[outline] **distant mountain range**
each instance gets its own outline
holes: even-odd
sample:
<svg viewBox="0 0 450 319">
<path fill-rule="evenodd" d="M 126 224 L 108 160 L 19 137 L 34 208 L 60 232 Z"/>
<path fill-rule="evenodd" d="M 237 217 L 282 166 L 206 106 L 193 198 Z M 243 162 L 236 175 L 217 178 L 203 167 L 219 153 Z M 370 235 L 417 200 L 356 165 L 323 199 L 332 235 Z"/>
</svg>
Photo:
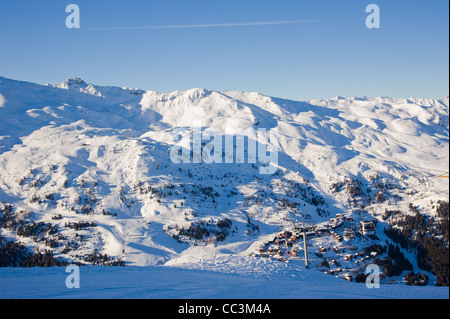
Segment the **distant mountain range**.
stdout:
<svg viewBox="0 0 450 319">
<path fill-rule="evenodd" d="M 71 263 L 115 265 L 162 265 L 265 276 L 273 273 L 288 272 L 303 265 L 301 244 L 297 258 L 292 258 L 292 251 L 302 238 L 289 242 L 285 237 L 271 258 L 265 258 L 279 232 L 285 230 L 292 233 L 306 221 L 320 228 L 331 230 L 338 219 L 344 221 L 344 227 L 356 227 L 361 218 L 376 220 L 377 237 L 371 238 L 358 235 L 353 244 L 333 241 L 332 236 L 313 235 L 310 242 L 311 266 L 316 270 L 328 271 L 341 268 L 355 269 L 355 261 L 344 260 L 346 255 L 356 253 L 373 244 L 400 244 L 383 232 L 404 217 L 419 213 L 438 222 L 437 206 L 448 200 L 448 179 L 437 177 L 449 174 L 449 97 L 434 99 L 377 97 L 341 97 L 325 100 L 295 101 L 266 96 L 256 92 L 216 91 L 197 89 L 167 93 L 89 84 L 77 77 L 55 85 L 42 85 L 0 77 L 0 189 L 1 235 L 4 241 L 19 242 L 28 249 L 49 250 L 56 259 Z M 265 145 L 253 132 L 277 132 L 271 147 L 278 154 L 270 164 L 275 168 L 271 174 L 261 174 L 259 168 L 269 165 L 245 156 L 242 162 L 225 150 L 227 140 L 235 151 L 243 145 L 245 155 L 251 155 L 254 143 L 259 142 L 258 148 Z M 209 155 L 220 146 L 221 162 L 196 164 L 193 141 L 196 122 L 203 137 L 200 150 Z M 431 284 L 436 282 L 433 271 L 421 268 L 415 252 L 401 247 L 415 272 L 427 273 Z M 177 163 L 169 156 L 176 144 L 188 149 L 189 161 Z M 324 269 L 319 247 L 337 246 L 327 260 L 337 262 Z M 211 134 L 220 135 L 220 144 L 209 143 Z M 289 269 L 280 259 L 289 262 Z M 237 137 L 244 137 L 241 145 Z M 344 277 L 342 269 L 338 275 Z"/>
</svg>

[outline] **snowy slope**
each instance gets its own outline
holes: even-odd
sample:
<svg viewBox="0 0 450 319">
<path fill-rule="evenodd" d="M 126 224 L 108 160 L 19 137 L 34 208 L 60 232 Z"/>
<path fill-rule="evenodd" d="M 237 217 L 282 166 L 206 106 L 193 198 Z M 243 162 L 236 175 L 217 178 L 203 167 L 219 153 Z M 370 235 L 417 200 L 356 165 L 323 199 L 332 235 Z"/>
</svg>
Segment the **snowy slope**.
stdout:
<svg viewBox="0 0 450 319">
<path fill-rule="evenodd" d="M 217 273 L 210 271 L 190 270 L 167 267 L 130 267 L 120 268 L 86 267 L 80 269 L 80 288 L 69 289 L 64 285 L 68 275 L 63 268 L 53 267 L 48 269 L 40 268 L 22 269 L 0 268 L 0 298 L 17 299 L 28 299 L 32 298 L 47 299 L 51 298 L 66 299 L 101 299 L 105 298 L 112 299 L 116 298 L 125 299 L 234 299 L 264 299 L 448 299 L 449 295 L 448 287 L 411 287 L 403 285 L 383 285 L 378 289 L 374 288 L 368 289 L 364 284 L 350 283 L 341 280 L 315 271 L 307 271 L 301 269 L 287 276 L 274 276 L 270 278 L 246 277 L 234 274 Z M 271 308 L 272 313 L 277 312 Z"/>
<path fill-rule="evenodd" d="M 422 181 L 449 171 L 449 99 L 349 98 L 338 97 L 330 100 L 292 101 L 246 92 L 220 92 L 197 89 L 164 93 L 125 88 L 97 86 L 75 78 L 56 85 L 39 85 L 0 77 L 0 200 L 13 205 L 16 211 L 25 210 L 33 213 L 30 219 L 58 226 L 62 238 L 53 250 L 55 255 L 71 262 L 81 262 L 83 257 L 96 250 L 135 266 L 165 265 L 173 267 L 237 273 L 246 269 L 245 276 L 257 273 L 276 274 L 283 271 L 285 264 L 275 259 L 262 259 L 250 255 L 265 241 L 270 240 L 282 229 L 289 229 L 294 221 L 309 220 L 321 225 L 340 214 L 356 218 L 360 216 L 359 205 L 352 205 L 345 188 L 333 189 L 334 185 L 351 177 L 373 188 L 374 181 L 388 181 L 399 186 L 395 204 L 406 209 L 412 201 L 428 214 L 433 214 L 432 204 L 440 199 L 448 200 L 448 180 L 435 178 L 426 183 Z M 246 135 L 249 129 L 278 128 L 278 171 L 272 175 L 261 175 L 253 163 L 212 164 L 174 163 L 170 160 L 170 149 L 175 143 L 172 133 L 177 129 L 184 129 L 184 139 L 189 137 L 194 121 L 200 122 L 204 131 L 216 130 L 227 136 Z M 227 230 L 226 239 L 207 242 L 185 237 L 175 238 L 181 228 L 187 229 L 192 224 L 208 225 L 210 232 Z M 29 247 L 48 248 L 44 242 L 18 236 L 12 230 L 4 229 L 1 236 L 19 239 Z M 368 211 L 380 220 L 379 229 L 381 235 L 384 225 L 380 217 L 388 203 L 364 203 Z M 96 225 L 77 231 L 66 226 L 75 222 L 88 222 Z M 229 229 L 217 226 L 226 219 L 232 220 Z M 69 242 L 77 240 L 79 244 L 67 249 Z M 321 242 L 314 240 L 311 253 Z M 411 186 L 419 192 L 407 192 Z M 360 249 L 368 242 L 360 241 Z M 387 239 L 380 235 L 381 243 Z M 78 240 L 81 233 L 85 240 Z"/>
</svg>

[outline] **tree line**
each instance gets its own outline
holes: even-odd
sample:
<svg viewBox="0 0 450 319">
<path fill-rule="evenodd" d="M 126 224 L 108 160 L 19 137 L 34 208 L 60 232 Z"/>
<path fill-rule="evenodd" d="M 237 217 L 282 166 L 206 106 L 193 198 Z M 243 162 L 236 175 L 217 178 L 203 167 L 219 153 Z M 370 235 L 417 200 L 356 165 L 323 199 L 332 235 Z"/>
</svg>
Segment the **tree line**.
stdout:
<svg viewBox="0 0 450 319">
<path fill-rule="evenodd" d="M 420 214 L 413 205 L 409 209 L 416 211 L 414 216 L 407 215 L 396 222 L 396 225 L 390 224 L 388 228 L 384 231 L 388 237 L 405 249 L 414 249 L 416 252 L 418 265 L 420 269 L 431 272 L 437 277 L 436 286 L 449 286 L 449 242 L 448 240 L 449 202 L 442 201 L 438 201 L 436 207 L 437 219 Z"/>
</svg>

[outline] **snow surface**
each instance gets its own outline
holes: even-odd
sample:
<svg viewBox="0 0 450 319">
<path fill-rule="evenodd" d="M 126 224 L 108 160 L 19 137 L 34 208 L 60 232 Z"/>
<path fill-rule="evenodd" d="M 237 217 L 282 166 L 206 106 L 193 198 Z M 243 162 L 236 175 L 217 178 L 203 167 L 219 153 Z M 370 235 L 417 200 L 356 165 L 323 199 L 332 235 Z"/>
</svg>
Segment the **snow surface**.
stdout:
<svg viewBox="0 0 450 319">
<path fill-rule="evenodd" d="M 274 275 L 269 278 L 249 276 L 209 271 L 191 270 L 167 267 L 131 267 L 119 268 L 86 266 L 80 268 L 80 288 L 67 288 L 65 283 L 68 275 L 63 267 L 20 269 L 0 268 L 0 298 L 53 298 L 64 299 L 68 298 L 99 299 L 103 298 L 166 299 L 351 299 L 449 299 L 449 287 L 413 287 L 402 285 L 382 285 L 378 288 L 369 289 L 364 284 L 350 283 L 316 271 L 309 271 L 303 268 L 291 270 L 289 275 Z"/>
<path fill-rule="evenodd" d="M 3 107 L 5 103 L 6 102 L 4 97 L 2 97 L 4 96 L 0 94 L 0 107 Z"/>
<path fill-rule="evenodd" d="M 420 191 L 403 197 L 396 205 L 406 207 L 411 202 L 430 212 L 433 203 L 440 199 L 448 200 L 448 180 L 434 178 L 426 183 L 422 181 L 449 171 L 449 99 L 387 98 L 336 98 L 328 100 L 294 101 L 271 97 L 252 92 L 220 92 L 197 89 L 167 93 L 124 88 L 95 86 L 76 77 L 56 85 L 41 85 L 0 77 L 0 199 L 21 209 L 32 211 L 36 220 L 60 225 L 63 236 L 74 239 L 75 231 L 63 227 L 66 222 L 84 221 L 95 222 L 97 226 L 92 230 L 81 231 L 88 241 L 77 250 L 65 254 L 57 247 L 54 255 L 71 261 L 96 249 L 111 256 L 123 259 L 129 266 L 119 269 L 83 268 L 83 288 L 77 291 L 65 289 L 62 269 L 0 269 L 0 297 L 95 297 L 96 292 L 103 297 L 244 297 L 265 297 L 310 298 L 404 298 L 448 297 L 448 290 L 434 287 L 407 287 L 403 285 L 386 285 L 376 290 L 324 274 L 316 269 L 302 269 L 303 260 L 287 264 L 271 259 L 249 256 L 260 244 L 291 225 L 291 220 L 313 220 L 317 224 L 326 223 L 338 213 L 357 218 L 358 210 L 346 204 L 348 198 L 343 192 L 333 193 L 329 186 L 350 176 L 367 180 L 376 175 Z M 250 128 L 278 128 L 278 165 L 280 174 L 260 176 L 251 164 L 173 164 L 169 158 L 169 149 L 174 144 L 173 129 L 186 129 L 183 138 L 188 138 L 194 121 L 201 121 L 204 130 L 215 130 L 235 136 Z M 169 228 L 212 219 L 232 219 L 234 232 L 222 242 L 209 245 L 177 242 L 170 234 Z M 289 181 L 311 189 L 311 194 L 321 195 L 327 203 L 320 207 L 329 212 L 327 216 L 320 216 L 308 200 L 298 200 L 302 212 L 287 211 L 279 207 L 279 200 L 285 197 Z M 181 195 L 160 198 L 142 191 L 148 184 L 167 193 L 166 185 L 174 184 Z M 75 214 L 71 208 L 80 209 L 79 196 L 83 201 L 90 196 L 97 199 L 90 214 Z M 199 185 L 212 187 L 218 194 L 214 202 L 194 193 Z M 34 194 L 43 197 L 53 193 L 54 199 L 39 203 L 29 201 Z M 19 239 L 27 245 L 45 250 L 45 245 L 26 238 Z M 247 216 L 260 228 L 258 233 L 248 233 Z M 383 212 L 387 204 L 374 204 L 369 208 L 375 213 Z M 62 214 L 62 220 L 55 222 L 51 217 Z M 27 278 L 33 278 L 34 284 L 26 287 Z M 134 187 L 139 180 L 143 184 L 139 191 Z M 379 223 L 380 233 L 387 224 Z M 184 199 L 182 189 L 190 191 Z M 118 284 L 108 289 L 113 280 Z M 103 209 L 112 215 L 102 214 Z"/>
</svg>

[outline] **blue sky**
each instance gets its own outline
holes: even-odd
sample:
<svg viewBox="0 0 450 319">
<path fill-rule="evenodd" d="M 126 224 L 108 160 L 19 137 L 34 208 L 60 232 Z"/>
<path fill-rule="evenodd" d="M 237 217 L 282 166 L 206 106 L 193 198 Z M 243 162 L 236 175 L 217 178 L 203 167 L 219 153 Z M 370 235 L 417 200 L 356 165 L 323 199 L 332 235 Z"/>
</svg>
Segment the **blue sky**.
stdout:
<svg viewBox="0 0 450 319">
<path fill-rule="evenodd" d="M 90 0 L 80 1 L 45 0 L 41 1 L 0 0 L 0 76 L 39 83 L 58 83 L 76 75 L 93 84 L 123 86 L 165 92 L 199 87 L 217 91 L 232 90 L 256 91 L 273 96 L 298 100 L 329 98 L 336 96 L 379 96 L 436 98 L 449 95 L 449 5 L 447 0 L 338 0 L 259 0 L 255 1 L 171 0 L 157 1 L 141 0 L 119 1 Z M 381 29 L 366 29 L 366 6 L 371 3 L 378 4 L 381 12 Z M 74 3 L 80 7 L 81 29 L 66 29 L 66 5 Z M 204 25 L 196 28 L 144 28 L 155 26 L 187 26 Z M 286 22 L 282 24 L 264 24 L 268 22 Z"/>
</svg>

